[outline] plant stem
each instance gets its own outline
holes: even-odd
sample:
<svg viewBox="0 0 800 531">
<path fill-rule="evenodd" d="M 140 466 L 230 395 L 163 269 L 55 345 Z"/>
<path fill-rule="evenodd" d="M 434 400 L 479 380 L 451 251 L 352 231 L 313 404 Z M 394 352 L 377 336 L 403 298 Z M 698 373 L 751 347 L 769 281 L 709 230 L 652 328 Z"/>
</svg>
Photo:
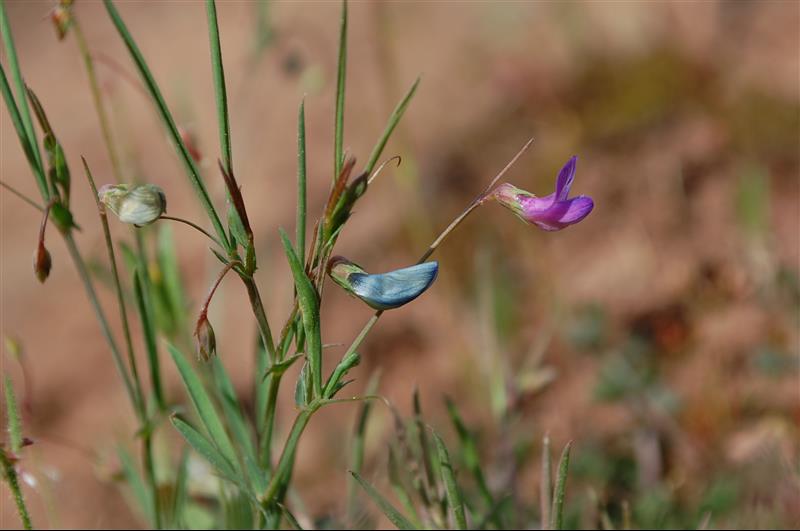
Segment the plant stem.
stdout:
<svg viewBox="0 0 800 531">
<path fill-rule="evenodd" d="M 0 186 L 8 190 L 14 195 L 28 204 L 33 207 L 40 211 L 44 211 L 44 208 L 42 207 L 32 199 L 3 181 L 0 181 Z"/>
<path fill-rule="evenodd" d="M 189 226 L 200 232 L 210 239 L 222 249 L 225 249 L 225 246 L 215 237 L 198 225 L 188 220 L 182 218 L 176 217 L 171 216 L 161 215 L 158 219 L 168 220 L 178 222 Z"/>
<path fill-rule="evenodd" d="M 71 233 L 65 232 L 63 236 L 69 252 L 77 270 L 91 304 L 101 327 L 104 336 L 111 350 L 115 365 L 123 381 L 130 400 L 138 417 L 139 411 L 137 407 L 138 402 L 136 398 L 136 394 L 128 372 L 125 367 L 122 357 L 103 310 L 100 304 L 86 265 L 74 239 Z"/>
<path fill-rule="evenodd" d="M 137 406 L 141 420 L 146 419 L 146 410 L 141 383 L 135 358 L 128 317 L 121 284 L 105 207 L 99 200 L 97 188 L 86 160 L 82 157 L 85 173 L 94 198 L 103 229 L 106 247 L 112 270 L 112 274 L 120 313 L 131 373 L 136 392 Z"/>
<path fill-rule="evenodd" d="M 273 339 L 261 297 L 254 279 L 251 277 L 240 275 L 246 287 L 248 295 L 254 315 L 256 319 L 260 335 L 271 363 L 276 361 L 276 353 Z"/>
<path fill-rule="evenodd" d="M 438 248 L 451 233 L 477 208 L 483 204 L 491 192 L 494 186 L 530 146 L 534 142 L 532 137 L 518 152 L 500 172 L 496 175 L 485 189 L 470 203 L 466 209 L 453 220 L 450 224 L 434 241 L 423 254 L 417 262 L 419 264 L 425 262 Z M 363 328 L 359 334 L 348 349 L 343 358 L 354 352 L 363 341 L 365 337 L 383 313 L 383 310 L 377 310 Z M 333 385 L 339 382 L 329 382 Z"/>
<path fill-rule="evenodd" d="M 322 405 L 316 401 L 311 403 L 304 409 L 298 413 L 291 430 L 277 467 L 262 498 L 262 503 L 266 506 L 275 501 L 280 501 L 285 490 L 286 484 L 292 472 L 296 450 L 299 439 L 313 414 Z"/>
<path fill-rule="evenodd" d="M 181 137 L 177 127 L 158 86 L 142 54 L 111 0 L 104 0 L 104 4 L 113 23 L 123 40 L 131 56 L 134 61 L 145 84 L 174 143 L 179 156 L 184 164 L 187 174 L 196 194 L 208 216 L 215 231 L 221 241 L 228 241 L 228 237 L 209 195 L 198 168 Z M 225 249 L 231 249 L 230 244 Z"/>
<path fill-rule="evenodd" d="M 33 529 L 30 515 L 26 506 L 22 492 L 19 483 L 17 472 L 11 459 L 6 453 L 4 449 L 0 448 L 0 460 L 2 465 L 4 478 L 8 484 L 13 496 L 23 528 L 27 530 Z"/>
<path fill-rule="evenodd" d="M 71 17 L 72 23 L 72 30 L 76 39 L 80 53 L 84 62 L 94 106 L 97 113 L 102 135 L 106 146 L 111 164 L 112 171 L 114 175 L 114 180 L 118 183 L 125 182 L 122 174 L 120 161 L 114 146 L 113 137 L 107 113 L 103 104 L 101 93 L 95 70 L 94 63 L 90 53 L 89 48 L 82 30 L 77 18 L 73 13 Z"/>
</svg>

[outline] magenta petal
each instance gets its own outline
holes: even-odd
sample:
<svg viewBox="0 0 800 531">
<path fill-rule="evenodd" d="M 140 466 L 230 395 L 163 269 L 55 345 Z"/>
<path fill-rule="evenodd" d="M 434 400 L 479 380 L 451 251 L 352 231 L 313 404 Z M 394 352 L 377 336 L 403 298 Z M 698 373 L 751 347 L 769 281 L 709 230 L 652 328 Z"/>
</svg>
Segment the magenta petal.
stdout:
<svg viewBox="0 0 800 531">
<path fill-rule="evenodd" d="M 557 179 L 555 195 L 558 200 L 566 200 L 575 176 L 576 170 L 577 156 L 573 156 L 569 160 L 562 168 L 559 173 Z"/>
<path fill-rule="evenodd" d="M 579 222 L 587 216 L 592 210 L 594 206 L 593 200 L 587 196 L 578 196 L 569 200 L 553 202 L 550 207 L 544 210 L 526 210 L 527 219 L 544 230 L 551 231 L 555 231 L 560 230 L 568 226 Z"/>
</svg>

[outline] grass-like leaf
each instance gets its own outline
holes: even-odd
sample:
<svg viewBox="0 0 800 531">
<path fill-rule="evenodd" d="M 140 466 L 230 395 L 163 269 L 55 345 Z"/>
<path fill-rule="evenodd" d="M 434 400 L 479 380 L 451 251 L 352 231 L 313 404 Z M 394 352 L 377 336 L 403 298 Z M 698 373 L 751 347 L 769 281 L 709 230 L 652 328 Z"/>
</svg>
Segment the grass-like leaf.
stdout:
<svg viewBox="0 0 800 531">
<path fill-rule="evenodd" d="M 335 117 L 334 142 L 334 168 L 333 179 L 336 179 L 340 173 L 343 161 L 344 112 L 347 58 L 347 43 L 348 11 L 347 0 L 343 0 L 340 25 L 336 94 Z"/>
<path fill-rule="evenodd" d="M 300 263 L 304 264 L 305 260 L 307 205 L 307 182 L 306 174 L 307 170 L 306 155 L 306 139 L 304 99 L 301 103 L 298 115 L 298 158 L 297 181 L 298 192 L 297 203 L 296 235 L 295 246 Z"/>
<path fill-rule="evenodd" d="M 321 381 L 321 352 L 322 348 L 319 313 L 319 298 L 315 288 L 305 271 L 304 265 L 300 261 L 295 252 L 288 237 L 284 231 L 280 229 L 280 235 L 289 264 L 293 275 L 306 338 L 306 352 L 308 363 L 308 369 L 311 376 L 312 390 L 311 397 L 320 397 L 322 392 Z"/>
<path fill-rule="evenodd" d="M 549 436 L 545 435 L 543 442 L 541 462 L 540 510 L 541 516 L 541 527 L 544 531 L 550 529 L 550 519 L 552 500 L 552 461 Z"/>
<path fill-rule="evenodd" d="M 47 174 L 49 178 L 52 194 L 62 199 L 65 205 L 69 205 L 70 185 L 70 174 L 63 148 L 57 139 L 39 99 L 30 87 L 26 87 L 27 94 L 43 134 L 43 144 L 47 154 L 48 164 Z"/>
<path fill-rule="evenodd" d="M 375 167 L 387 143 L 406 110 L 417 89 L 421 79 L 418 77 L 412 85 L 406 94 L 398 104 L 390 116 L 385 128 L 381 136 L 372 151 L 364 170 L 365 173 L 370 174 Z"/>
<path fill-rule="evenodd" d="M 290 528 L 295 530 L 302 531 L 303 529 L 299 523 L 296 518 L 288 508 L 282 503 L 277 503 L 278 507 L 283 515 L 286 519 L 289 524 Z"/>
<path fill-rule="evenodd" d="M 150 494 L 142 477 L 137 469 L 134 458 L 123 448 L 119 446 L 118 454 L 124 477 L 134 497 L 144 512 L 150 522 L 155 522 L 155 515 L 154 498 Z"/>
<path fill-rule="evenodd" d="M 31 146 L 32 155 L 38 167 L 43 168 L 42 160 L 38 146 L 31 116 L 27 103 L 26 86 L 22 75 L 11 29 L 8 20 L 4 1 L 0 1 L 0 32 L 6 50 L 6 54 L 12 77 L 16 90 L 16 97 L 19 106 L 18 110 L 25 133 Z M 48 200 L 48 195 L 44 192 L 43 197 Z"/>
<path fill-rule="evenodd" d="M 144 342 L 146 348 L 150 373 L 151 385 L 153 389 L 154 396 L 159 409 L 163 410 L 166 406 L 161 378 L 161 372 L 156 339 L 156 331 L 152 316 L 148 310 L 143 289 L 143 271 L 137 267 L 133 274 L 134 295 L 144 338 Z"/>
<path fill-rule="evenodd" d="M 551 529 L 558 530 L 563 529 L 563 521 L 564 505 L 566 486 L 572 442 L 570 440 L 565 447 L 562 453 L 559 461 L 556 480 L 553 497 L 553 501 L 551 515 Z"/>
<path fill-rule="evenodd" d="M 214 80 L 220 144 L 222 162 L 230 173 L 232 170 L 232 160 L 231 139 L 226 87 L 220 42 L 216 5 L 214 0 L 207 0 L 206 3 L 212 71 Z"/>
<path fill-rule="evenodd" d="M 474 477 L 481 495 L 490 509 L 495 505 L 494 500 L 484 476 L 481 466 L 477 443 L 473 435 L 464 423 L 455 404 L 450 398 L 446 398 L 445 402 L 449 415 L 458 435 L 462 450 L 462 455 L 465 465 L 470 471 Z"/>
<path fill-rule="evenodd" d="M 416 527 L 421 527 L 419 515 L 412 499 L 413 488 L 406 469 L 401 469 L 400 464 L 400 458 L 398 451 L 394 445 L 390 445 L 387 464 L 389 480 L 395 494 L 406 511 L 411 515 L 409 518 L 413 522 Z"/>
<path fill-rule="evenodd" d="M 218 451 L 214 444 L 180 417 L 173 415 L 170 420 L 175 428 L 179 431 L 186 441 L 195 451 L 209 462 L 219 472 L 221 476 L 235 482 L 236 475 L 232 463 Z"/>
<path fill-rule="evenodd" d="M 33 173 L 43 199 L 47 201 L 50 195 L 43 169 L 40 165 L 33 150 L 37 146 L 35 137 L 32 143 L 24 126 L 20 112 L 15 100 L 4 69 L 0 64 L 0 88 L 8 111 L 26 157 Z"/>
<path fill-rule="evenodd" d="M 179 155 L 184 164 L 188 177 L 220 240 L 228 245 L 230 243 L 220 219 L 212 203 L 198 168 L 188 149 L 182 139 L 171 113 L 151 72 L 142 54 L 128 29 L 111 0 L 104 0 L 104 4 L 111 19 L 128 49 L 149 93 L 153 99 L 164 124 L 167 129 Z"/>
<path fill-rule="evenodd" d="M 185 386 L 200 418 L 208 433 L 213 444 L 223 457 L 233 466 L 238 462 L 234 448 L 211 400 L 197 375 L 191 365 L 176 347 L 169 345 L 169 350 L 183 380 Z"/>
<path fill-rule="evenodd" d="M 182 281 L 175 249 L 176 248 L 172 230 L 167 224 L 159 227 L 157 238 L 157 256 L 162 279 L 161 284 L 163 292 L 174 326 L 172 333 L 185 329 L 185 325 L 188 321 L 186 298 Z"/>
<path fill-rule="evenodd" d="M 458 486 L 456 480 L 455 473 L 450 460 L 449 453 L 442 439 L 434 431 L 432 434 L 437 450 L 437 455 L 449 505 L 452 510 L 457 528 L 462 530 L 467 528 L 466 518 L 463 500 Z"/>
<path fill-rule="evenodd" d="M 228 374 L 219 358 L 215 357 L 211 363 L 217 390 L 219 394 L 225 419 L 238 446 L 241 450 L 246 472 L 249 477 L 255 491 L 259 492 L 266 488 L 264 475 L 258 465 L 252 433 L 246 422 L 241 406 L 236 396 L 235 390 Z"/>
<path fill-rule="evenodd" d="M 376 503 L 383 513 L 398 529 L 405 530 L 415 529 L 414 525 L 397 509 L 384 497 L 368 482 L 361 477 L 358 473 L 351 471 L 350 473 L 361 486 L 372 500 Z"/>
<path fill-rule="evenodd" d="M 351 445 L 350 463 L 352 472 L 360 473 L 363 465 L 365 450 L 365 443 L 367 422 L 372 408 L 372 400 L 365 400 L 361 405 L 357 419 Z M 347 491 L 348 520 L 353 523 L 356 511 L 355 484 L 348 481 Z M 365 395 L 369 396 L 375 394 L 380 380 L 380 371 L 376 370 L 370 378 L 365 390 Z"/>
</svg>

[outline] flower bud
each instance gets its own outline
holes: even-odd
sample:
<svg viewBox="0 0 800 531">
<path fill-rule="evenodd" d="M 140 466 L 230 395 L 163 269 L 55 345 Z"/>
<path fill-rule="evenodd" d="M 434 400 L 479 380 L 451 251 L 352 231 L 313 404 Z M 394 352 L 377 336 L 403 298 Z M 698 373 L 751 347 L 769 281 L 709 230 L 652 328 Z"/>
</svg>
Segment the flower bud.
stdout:
<svg viewBox="0 0 800 531">
<path fill-rule="evenodd" d="M 62 2 L 61 4 L 53 8 L 50 14 L 51 20 L 54 26 L 59 40 L 63 40 L 67 33 L 72 22 L 69 7 Z"/>
<path fill-rule="evenodd" d="M 195 330 L 195 336 L 197 340 L 197 352 L 200 359 L 206 362 L 210 361 L 216 354 L 216 341 L 214 331 L 206 315 L 201 315 Z"/>
<path fill-rule="evenodd" d="M 98 192 L 99 200 L 119 218 L 121 222 L 142 226 L 153 222 L 166 212 L 166 198 L 162 188 L 151 184 L 139 185 L 117 184 L 119 185 L 104 185 Z"/>
<path fill-rule="evenodd" d="M 337 256 L 331 259 L 328 268 L 329 274 L 334 281 L 351 294 L 362 300 L 371 307 L 377 310 L 386 310 L 400 307 L 415 299 L 430 287 L 438 274 L 438 262 L 434 261 L 416 265 L 382 274 L 368 274 L 359 266 L 342 257 Z"/>
<path fill-rule="evenodd" d="M 52 266 L 52 260 L 49 252 L 41 242 L 38 246 L 34 256 L 34 271 L 37 278 L 43 284 L 48 277 Z"/>
</svg>

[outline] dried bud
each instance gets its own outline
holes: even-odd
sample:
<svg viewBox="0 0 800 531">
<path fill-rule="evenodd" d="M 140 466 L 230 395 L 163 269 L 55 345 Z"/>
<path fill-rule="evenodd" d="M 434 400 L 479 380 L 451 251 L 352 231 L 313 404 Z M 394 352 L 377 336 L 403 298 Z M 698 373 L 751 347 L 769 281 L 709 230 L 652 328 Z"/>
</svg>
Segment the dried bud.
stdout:
<svg viewBox="0 0 800 531">
<path fill-rule="evenodd" d="M 119 185 L 104 185 L 98 192 L 99 200 L 123 222 L 141 226 L 149 224 L 155 221 L 166 212 L 166 198 L 162 188 L 151 184 L 139 185 L 117 184 Z"/>
<path fill-rule="evenodd" d="M 415 299 L 430 287 L 436 278 L 438 271 L 438 262 L 434 261 L 420 264 L 382 274 L 368 274 L 359 266 L 342 257 L 337 256 L 332 258 L 329 263 L 328 270 L 329 274 L 334 281 L 348 292 L 360 299 L 373 308 L 379 310 L 386 310 L 399 307 Z"/>
<path fill-rule="evenodd" d="M 197 340 L 197 352 L 200 359 L 206 362 L 210 361 L 216 354 L 216 343 L 214 331 L 206 315 L 201 315 L 201 316 L 197 323 L 195 331 L 195 336 Z"/>
<path fill-rule="evenodd" d="M 34 269 L 37 279 L 43 284 L 48 277 L 52 266 L 51 255 L 45 247 L 44 244 L 40 242 L 34 256 Z"/>
<path fill-rule="evenodd" d="M 69 10 L 71 2 L 62 2 L 55 7 L 54 7 L 50 14 L 51 20 L 55 28 L 59 40 L 63 40 L 67 33 L 72 22 L 70 10 Z"/>
</svg>

